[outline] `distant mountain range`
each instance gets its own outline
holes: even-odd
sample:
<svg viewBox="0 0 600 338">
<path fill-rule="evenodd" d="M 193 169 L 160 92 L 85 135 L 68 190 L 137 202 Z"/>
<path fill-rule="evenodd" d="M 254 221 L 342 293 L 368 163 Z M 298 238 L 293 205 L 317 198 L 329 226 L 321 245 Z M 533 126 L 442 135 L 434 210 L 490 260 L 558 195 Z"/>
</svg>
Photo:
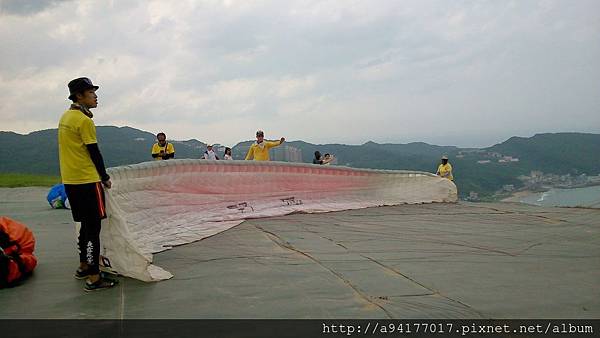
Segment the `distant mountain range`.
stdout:
<svg viewBox="0 0 600 338">
<path fill-rule="evenodd" d="M 456 183 L 463 198 L 472 190 L 484 196 L 491 194 L 506 185 L 511 184 L 518 188 L 522 183 L 517 177 L 528 174 L 533 170 L 557 174 L 581 174 L 600 175 L 600 134 L 568 133 L 538 134 L 530 138 L 512 137 L 506 141 L 488 148 L 460 148 L 452 146 L 438 146 L 419 142 L 404 144 L 379 144 L 370 142 L 360 145 L 326 144 L 313 144 L 301 141 L 288 142 L 272 150 L 272 160 L 293 161 L 311 163 L 315 151 L 334 154 L 338 164 L 353 167 L 383 169 L 405 169 L 435 172 L 441 156 L 448 155 L 454 168 Z M 23 135 L 12 132 L 0 132 L 0 173 L 25 173 L 59 175 L 57 139 L 57 129 L 48 129 Z M 128 127 L 98 126 L 97 133 L 100 148 L 108 167 L 142 162 L 151 160 L 150 150 L 155 141 L 155 134 Z M 185 141 L 172 141 L 176 150 L 176 158 L 200 158 L 206 147 L 206 143 L 193 139 Z M 243 141 L 233 147 L 234 158 L 242 160 L 252 141 Z"/>
</svg>

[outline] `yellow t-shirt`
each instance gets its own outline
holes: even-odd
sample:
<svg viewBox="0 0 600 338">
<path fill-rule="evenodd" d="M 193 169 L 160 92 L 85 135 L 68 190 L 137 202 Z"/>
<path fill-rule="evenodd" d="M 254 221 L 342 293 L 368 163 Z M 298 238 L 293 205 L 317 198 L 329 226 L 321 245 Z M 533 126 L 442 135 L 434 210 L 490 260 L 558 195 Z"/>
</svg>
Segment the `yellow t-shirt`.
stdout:
<svg viewBox="0 0 600 338">
<path fill-rule="evenodd" d="M 441 164 L 438 166 L 438 170 L 437 172 L 439 176 L 446 178 L 452 181 L 453 181 L 452 168 L 453 167 L 449 164 L 451 163 L 444 164 L 446 165 Z"/>
<path fill-rule="evenodd" d="M 87 116 L 80 111 L 70 109 L 63 114 L 59 122 L 58 131 L 59 156 L 61 177 L 64 184 L 82 184 L 98 182 L 101 180 L 96 168 L 92 160 L 86 145 L 97 143 L 96 134 L 96 129 L 92 119 Z"/>
<path fill-rule="evenodd" d="M 270 161 L 269 153 L 269 149 L 277 146 L 281 144 L 281 141 L 263 141 L 265 147 L 260 147 L 258 144 L 254 143 L 251 146 L 244 160 L 249 160 L 253 158 L 254 160 L 259 161 Z"/>
<path fill-rule="evenodd" d="M 166 145 L 161 147 L 158 143 L 155 143 L 152 148 L 152 154 L 159 154 L 159 156 L 154 158 L 156 159 L 154 160 L 162 160 L 162 154 L 175 154 L 174 147 L 172 144 L 167 142 Z"/>
</svg>

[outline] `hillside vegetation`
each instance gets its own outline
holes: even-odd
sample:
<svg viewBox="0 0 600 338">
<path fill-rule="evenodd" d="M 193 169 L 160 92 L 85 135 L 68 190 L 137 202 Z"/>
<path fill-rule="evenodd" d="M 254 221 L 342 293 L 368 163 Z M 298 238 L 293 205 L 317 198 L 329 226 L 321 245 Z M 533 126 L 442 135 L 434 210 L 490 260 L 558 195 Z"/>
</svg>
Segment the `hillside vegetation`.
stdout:
<svg viewBox="0 0 600 338">
<path fill-rule="evenodd" d="M 502 143 L 484 149 L 464 149 L 451 146 L 439 146 L 418 142 L 406 144 L 379 144 L 370 142 L 360 145 L 326 144 L 313 144 L 301 141 L 294 141 L 284 144 L 301 150 L 301 162 L 311 163 L 314 151 L 319 150 L 322 154 L 329 153 L 336 155 L 339 165 L 362 168 L 387 169 L 402 169 L 435 172 L 441 156 L 448 155 L 454 168 L 455 181 L 463 197 L 473 190 L 484 196 L 489 195 L 510 183 L 517 188 L 523 184 L 518 178 L 535 170 L 547 173 L 577 175 L 583 173 L 590 175 L 600 175 L 600 135 L 577 133 L 536 134 L 529 138 L 513 137 Z M 4 159 L 0 164 L 0 173 L 13 173 L 58 176 L 59 171 L 56 128 L 22 135 L 11 132 L 0 132 L 0 157 Z M 151 160 L 150 150 L 155 141 L 155 134 L 128 127 L 98 126 L 97 131 L 100 148 L 108 167 L 137 163 Z M 172 141 L 176 150 L 176 158 L 200 158 L 206 146 L 203 142 L 193 139 L 185 141 Z M 252 141 L 243 141 L 233 147 L 234 158 L 239 159 L 243 158 Z M 500 162 L 505 155 L 519 161 Z M 477 161 L 490 161 L 483 164 Z M 281 160 L 277 155 L 274 159 Z"/>
</svg>

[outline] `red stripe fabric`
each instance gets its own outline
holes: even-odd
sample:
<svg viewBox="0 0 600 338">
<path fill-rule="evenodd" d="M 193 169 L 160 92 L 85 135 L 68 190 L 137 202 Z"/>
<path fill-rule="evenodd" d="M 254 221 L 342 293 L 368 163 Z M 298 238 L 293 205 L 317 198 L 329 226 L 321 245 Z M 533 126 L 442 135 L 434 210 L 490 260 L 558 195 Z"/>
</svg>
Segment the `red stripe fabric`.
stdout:
<svg viewBox="0 0 600 338">
<path fill-rule="evenodd" d="M 97 182 L 99 183 L 96 183 L 96 191 L 98 204 L 98 208 L 100 216 L 100 217 L 104 217 L 106 216 L 105 211 L 104 202 L 102 198 L 101 190 L 99 189 L 102 189 L 100 185 L 101 183 Z"/>
</svg>

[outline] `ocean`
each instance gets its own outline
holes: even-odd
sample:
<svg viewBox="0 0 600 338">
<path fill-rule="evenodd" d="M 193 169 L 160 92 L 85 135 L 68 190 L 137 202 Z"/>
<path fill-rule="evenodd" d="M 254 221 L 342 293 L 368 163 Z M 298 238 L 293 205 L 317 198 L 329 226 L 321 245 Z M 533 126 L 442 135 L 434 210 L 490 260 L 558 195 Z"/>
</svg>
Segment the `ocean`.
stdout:
<svg viewBox="0 0 600 338">
<path fill-rule="evenodd" d="M 546 192 L 533 194 L 525 197 L 520 200 L 520 202 L 530 204 L 541 206 L 553 206 L 576 207 L 574 206 L 587 207 L 600 208 L 600 186 L 593 186 L 589 187 L 568 189 L 552 189 Z"/>
</svg>

